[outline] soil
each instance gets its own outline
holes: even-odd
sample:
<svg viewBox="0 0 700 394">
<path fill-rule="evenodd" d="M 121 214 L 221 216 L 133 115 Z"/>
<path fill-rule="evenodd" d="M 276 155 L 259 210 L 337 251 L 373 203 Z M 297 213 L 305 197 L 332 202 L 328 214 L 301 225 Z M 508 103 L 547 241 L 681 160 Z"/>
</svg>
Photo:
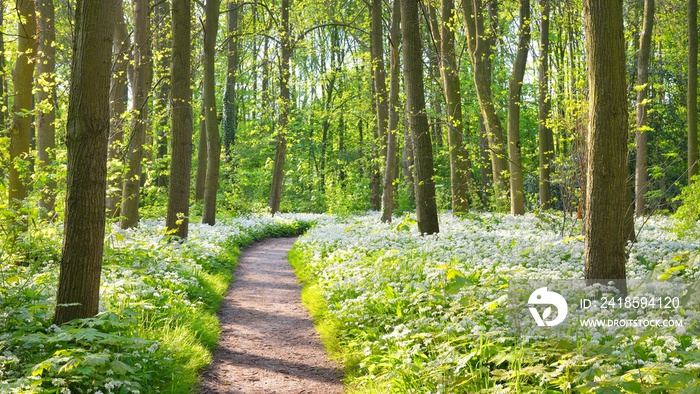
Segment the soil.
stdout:
<svg viewBox="0 0 700 394">
<path fill-rule="evenodd" d="M 329 360 L 308 312 L 300 302 L 301 287 L 286 257 L 297 238 L 278 238 L 261 241 L 245 249 L 234 272 L 234 280 L 219 312 L 222 333 L 219 344 L 213 353 L 213 363 L 204 371 L 201 381 L 201 394 L 216 393 L 236 393 L 325 394 L 342 393 L 341 373 L 337 365 Z"/>
</svg>

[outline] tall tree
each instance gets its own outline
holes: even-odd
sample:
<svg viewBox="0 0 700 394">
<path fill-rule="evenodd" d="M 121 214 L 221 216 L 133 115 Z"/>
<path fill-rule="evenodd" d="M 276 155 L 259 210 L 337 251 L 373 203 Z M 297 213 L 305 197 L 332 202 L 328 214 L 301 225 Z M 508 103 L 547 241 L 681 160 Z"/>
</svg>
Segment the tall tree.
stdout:
<svg viewBox="0 0 700 394">
<path fill-rule="evenodd" d="M 237 118 L 236 85 L 239 62 L 239 46 L 238 31 L 239 9 L 240 5 L 234 0 L 229 0 L 227 6 L 227 69 L 223 103 L 223 121 L 224 149 L 227 157 L 230 161 L 232 152 L 231 150 L 236 138 Z"/>
<path fill-rule="evenodd" d="M 206 122 L 204 101 L 202 100 L 200 107 L 199 124 L 199 134 L 197 146 L 196 178 L 195 181 L 195 201 L 202 201 L 204 198 L 204 194 L 206 182 L 207 165 L 208 159 L 207 137 Z"/>
<path fill-rule="evenodd" d="M 692 177 L 698 174 L 698 140 L 697 99 L 697 88 L 698 46 L 697 19 L 698 5 L 697 0 L 688 0 L 687 10 L 688 16 L 688 80 L 687 103 L 688 143 L 688 177 L 690 185 Z"/>
<path fill-rule="evenodd" d="M 37 74 L 37 81 L 39 86 L 36 97 L 39 108 L 37 119 L 37 139 L 38 169 L 45 173 L 54 161 L 55 155 L 55 131 L 56 109 L 57 103 L 55 85 L 55 67 L 56 63 L 55 56 L 56 52 L 55 45 L 56 36 L 55 23 L 55 12 L 53 0 L 37 0 L 38 21 L 39 27 Z M 40 195 L 39 206 L 49 217 L 53 216 L 55 201 L 55 194 L 56 182 L 49 176 L 49 181 L 43 185 Z"/>
<path fill-rule="evenodd" d="M 374 165 L 372 172 L 373 184 L 372 193 L 373 209 L 380 210 L 380 170 L 382 161 L 386 164 L 386 144 L 388 121 L 388 94 L 386 84 L 386 72 L 384 60 L 384 50 L 383 46 L 384 36 L 383 31 L 382 0 L 372 0 L 371 9 L 371 46 L 370 44 L 372 71 L 372 77 L 374 85 L 374 99 L 376 103 L 376 119 L 378 135 L 377 148 L 378 148 L 377 161 Z"/>
<path fill-rule="evenodd" d="M 628 206 L 626 182 L 628 172 L 627 163 L 628 116 L 626 92 L 625 53 L 622 8 L 623 0 L 584 0 L 584 25 L 586 38 L 589 97 L 587 152 L 588 159 L 587 166 L 588 177 L 586 190 L 585 243 L 585 278 L 590 281 L 601 280 L 622 280 L 626 278 L 625 266 L 626 260 L 625 245 L 627 238 L 625 217 Z"/>
<path fill-rule="evenodd" d="M 7 92 L 5 69 L 5 35 L 0 34 L 0 107 L 0 128 L 5 129 L 7 105 L 7 97 L 6 90 Z M 0 2 L 0 29 L 3 28 L 4 22 L 4 18 L 5 6 L 4 2 Z"/>
<path fill-rule="evenodd" d="M 515 62 L 509 81 L 507 132 L 510 176 L 510 185 L 511 215 L 524 215 L 524 193 L 523 180 L 522 157 L 520 138 L 520 114 L 522 86 L 529 48 L 530 36 L 530 0 L 520 0 L 520 27 L 518 45 Z"/>
<path fill-rule="evenodd" d="M 507 154 L 503 134 L 503 128 L 493 101 L 490 77 L 486 62 L 488 58 L 486 53 L 490 50 L 484 27 L 484 19 L 483 6 L 481 0 L 462 0 L 462 10 L 465 20 L 468 48 L 473 68 L 474 80 L 480 108 L 486 128 L 491 158 L 493 181 L 497 197 L 505 196 L 506 190 L 505 174 L 507 170 Z"/>
<path fill-rule="evenodd" d="M 151 64 L 149 57 L 150 36 L 149 9 L 148 0 L 133 0 L 134 18 L 134 36 L 133 57 L 134 63 L 132 97 L 132 116 L 131 133 L 127 144 L 126 157 L 127 168 L 124 177 L 121 211 L 122 219 L 119 226 L 124 229 L 138 226 L 139 216 L 138 212 L 142 170 L 142 161 L 144 157 L 144 145 L 146 141 L 146 129 L 148 125 L 148 105 Z"/>
<path fill-rule="evenodd" d="M 429 127 L 425 106 L 425 100 L 423 80 L 423 67 L 418 8 L 418 0 L 401 0 L 402 31 L 404 62 L 404 81 L 408 112 L 409 123 L 413 141 L 414 153 L 415 195 L 417 222 L 419 231 L 424 234 L 431 234 L 439 232 L 435 194 L 433 152 Z"/>
<path fill-rule="evenodd" d="M 382 211 L 382 221 L 387 222 L 391 221 L 394 203 L 394 192 L 398 175 L 398 141 L 399 103 L 400 75 L 399 53 L 400 33 L 400 0 L 394 0 L 392 4 L 392 18 L 390 30 L 390 81 L 389 104 L 389 119 L 387 139 L 387 149 L 385 170 L 383 180 Z"/>
<path fill-rule="evenodd" d="M 216 88 L 215 75 L 216 38 L 217 34 L 220 0 L 206 0 L 205 9 L 204 56 L 203 98 L 205 113 L 205 123 L 207 138 L 207 168 L 202 218 L 202 222 L 211 225 L 215 224 L 216 207 L 221 149 L 221 140 L 218 127 L 217 112 L 215 93 Z"/>
<path fill-rule="evenodd" d="M 12 78 L 14 88 L 13 121 L 10 136 L 10 159 L 9 200 L 11 206 L 17 207 L 19 202 L 28 196 L 28 186 L 25 178 L 26 174 L 21 174 L 21 166 L 17 161 L 27 159 L 30 149 L 32 122 L 34 77 L 34 68 L 37 46 L 36 31 L 36 20 L 34 0 L 17 0 L 18 22 L 17 20 L 18 53 Z"/>
<path fill-rule="evenodd" d="M 98 313 L 100 280 L 104 242 L 107 150 L 110 119 L 109 108 L 110 73 L 113 27 L 114 0 L 77 0 L 75 20 L 76 31 L 72 58 L 66 144 L 68 153 L 63 247 L 60 268 L 56 311 L 54 322 L 59 325 L 76 318 L 91 317 Z"/>
<path fill-rule="evenodd" d="M 157 146 L 158 176 L 156 180 L 157 186 L 162 187 L 167 186 L 168 182 L 168 178 L 163 163 L 167 160 L 168 148 L 168 133 L 170 86 L 169 76 L 168 75 L 171 58 L 169 49 L 171 45 L 171 35 L 169 30 L 170 22 L 170 3 L 167 1 L 161 1 L 155 7 L 154 12 L 155 26 L 160 26 L 154 33 L 154 47 L 158 54 L 153 60 L 155 68 L 158 72 L 157 78 L 158 86 L 157 98 L 154 103 L 154 113 L 159 114 L 158 121 L 159 123 L 156 134 L 157 140 Z"/>
<path fill-rule="evenodd" d="M 124 115 L 127 106 L 128 86 L 128 78 L 127 78 L 131 47 L 131 40 L 126 27 L 123 8 L 123 0 L 114 1 L 115 10 L 113 14 L 114 22 L 113 67 L 110 90 L 110 132 L 109 137 L 108 160 L 114 164 L 121 163 L 122 159 L 124 136 Z M 108 180 L 107 205 L 107 211 L 110 217 L 118 216 L 123 186 L 123 181 L 121 167 L 115 171 L 110 171 L 111 175 Z"/>
<path fill-rule="evenodd" d="M 649 66 L 651 47 L 651 37 L 653 29 L 655 6 L 655 0 L 645 0 L 644 5 L 644 10 L 643 25 L 639 43 L 636 89 L 637 89 L 636 110 L 636 141 L 635 192 L 635 215 L 640 216 L 645 213 L 647 184 L 648 151 L 647 120 L 647 115 L 646 102 L 648 94 L 648 88 Z"/>
<path fill-rule="evenodd" d="M 459 71 L 455 53 L 455 34 L 453 29 L 456 24 L 456 16 L 454 8 L 454 0 L 441 0 L 441 16 L 442 20 L 440 38 L 440 57 L 441 63 L 440 70 L 445 94 L 450 162 L 452 208 L 453 214 L 458 215 L 468 212 L 469 208 L 468 196 L 470 183 L 472 183 L 471 163 L 464 142 L 464 128 L 461 101 Z"/>
<path fill-rule="evenodd" d="M 286 136 L 289 120 L 289 113 L 291 108 L 290 81 L 291 37 L 290 20 L 289 21 L 290 0 L 281 0 L 280 10 L 281 14 L 281 19 L 279 35 L 280 35 L 280 55 L 279 66 L 280 88 L 280 103 L 277 134 L 276 152 L 273 167 L 273 172 L 269 202 L 270 211 L 273 215 L 279 211 L 281 200 L 283 180 L 284 180 L 284 167 L 287 145 Z"/>
<path fill-rule="evenodd" d="M 166 228 L 170 231 L 174 231 L 176 235 L 184 238 L 188 236 L 189 214 L 189 199 L 191 178 L 192 136 L 192 110 L 191 106 L 192 94 L 190 86 L 190 63 L 191 37 L 190 0 L 173 0 L 171 9 L 172 13 L 171 22 L 173 34 L 172 39 L 171 92 L 171 161 Z"/>
<path fill-rule="evenodd" d="M 540 44 L 538 100 L 538 148 L 539 170 L 539 202 L 542 209 L 549 209 L 551 197 L 550 190 L 550 183 L 551 165 L 554 146 L 552 130 L 547 123 L 550 116 L 551 106 L 551 102 L 549 96 L 549 58 L 550 54 L 549 45 L 549 29 L 550 7 L 550 0 L 540 0 L 542 16 L 540 27 Z"/>
</svg>

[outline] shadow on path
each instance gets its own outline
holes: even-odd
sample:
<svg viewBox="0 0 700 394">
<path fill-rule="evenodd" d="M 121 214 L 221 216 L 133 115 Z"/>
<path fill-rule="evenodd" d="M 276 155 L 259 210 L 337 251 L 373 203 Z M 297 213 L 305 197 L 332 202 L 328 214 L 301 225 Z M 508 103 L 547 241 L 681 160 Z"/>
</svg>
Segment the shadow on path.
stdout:
<svg viewBox="0 0 700 394">
<path fill-rule="evenodd" d="M 201 384 L 201 394 L 218 393 L 312 393 L 325 394 L 342 393 L 341 373 L 335 364 L 329 361 L 318 336 L 313 327 L 313 322 L 300 300 L 301 288 L 287 259 L 287 254 L 297 238 L 277 238 L 259 242 L 244 250 L 234 273 L 234 281 L 219 311 L 222 333 L 218 347 L 214 351 L 213 362 L 203 373 Z"/>
</svg>

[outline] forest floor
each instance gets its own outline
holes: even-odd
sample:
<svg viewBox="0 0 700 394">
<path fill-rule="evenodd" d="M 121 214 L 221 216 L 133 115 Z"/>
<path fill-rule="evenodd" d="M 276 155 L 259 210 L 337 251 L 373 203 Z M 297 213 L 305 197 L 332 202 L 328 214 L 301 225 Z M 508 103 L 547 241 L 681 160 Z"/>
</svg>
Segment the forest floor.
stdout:
<svg viewBox="0 0 700 394">
<path fill-rule="evenodd" d="M 342 393 L 341 373 L 337 365 L 329 360 L 308 312 L 301 303 L 300 296 L 301 288 L 286 255 L 297 238 L 276 238 L 256 243 L 243 251 L 234 273 L 234 280 L 218 314 L 222 330 L 219 344 L 213 353 L 213 363 L 204 371 L 201 382 L 201 393 L 290 393 Z"/>
</svg>

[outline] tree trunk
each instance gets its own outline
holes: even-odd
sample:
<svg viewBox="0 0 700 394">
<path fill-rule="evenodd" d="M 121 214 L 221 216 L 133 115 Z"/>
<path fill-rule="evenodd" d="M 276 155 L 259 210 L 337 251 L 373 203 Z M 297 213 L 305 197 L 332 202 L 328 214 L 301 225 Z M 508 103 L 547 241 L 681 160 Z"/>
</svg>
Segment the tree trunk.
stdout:
<svg viewBox="0 0 700 394">
<path fill-rule="evenodd" d="M 172 29 L 171 103 L 171 162 L 166 229 L 174 232 L 178 237 L 186 238 L 188 234 L 189 212 L 189 200 L 191 177 L 192 137 L 192 111 L 191 106 L 192 94 L 190 86 L 190 61 L 191 41 L 190 2 L 186 0 L 173 0 L 171 21 Z"/>
<path fill-rule="evenodd" d="M 132 115 L 131 134 L 127 145 L 126 158 L 126 171 L 124 179 L 122 198 L 120 228 L 126 229 L 138 226 L 139 216 L 138 212 L 142 170 L 142 161 L 144 157 L 144 145 L 146 141 L 146 130 L 148 123 L 148 106 L 150 71 L 149 47 L 150 41 L 149 7 L 148 0 L 133 0 L 134 18 L 134 40 L 133 57 L 134 63 L 132 101 Z"/>
<path fill-rule="evenodd" d="M 584 23 L 587 49 L 589 97 L 589 124 L 587 150 L 587 178 L 585 209 L 585 278 L 590 282 L 601 280 L 626 280 L 625 266 L 626 260 L 625 246 L 627 239 L 625 220 L 628 203 L 626 190 L 627 164 L 628 115 L 626 93 L 625 56 L 622 9 L 622 0 L 584 0 Z M 621 291 L 626 292 L 623 282 L 618 284 Z"/>
<path fill-rule="evenodd" d="M 654 13 L 655 4 L 653 0 L 645 0 L 643 26 L 639 44 L 637 76 L 636 125 L 636 133 L 637 143 L 636 150 L 635 183 L 635 216 L 644 216 L 646 204 L 648 155 L 647 136 L 647 118 L 646 101 L 648 94 L 648 81 L 651 41 L 651 37 L 653 29 Z"/>
<path fill-rule="evenodd" d="M 389 104 L 389 125 L 387 137 L 387 144 L 386 163 L 383 181 L 382 212 L 381 220 L 386 223 L 391 221 L 394 205 L 395 197 L 396 182 L 398 175 L 398 131 L 399 111 L 398 113 L 400 83 L 399 79 L 400 69 L 399 59 L 400 25 L 400 0 L 394 0 L 392 6 L 392 21 L 390 29 L 390 81 Z"/>
<path fill-rule="evenodd" d="M 130 40 L 125 24 L 123 8 L 123 0 L 117 0 L 113 2 L 115 6 L 114 19 L 113 70 L 111 78 L 110 93 L 110 127 L 108 157 L 108 163 L 119 164 L 123 161 L 124 125 L 124 114 L 127 106 L 128 84 L 127 76 L 130 57 Z M 113 174 L 108 178 L 107 205 L 107 212 L 110 217 L 118 216 L 120 209 L 118 205 L 121 200 L 122 195 L 123 181 L 121 169 L 110 169 L 107 174 Z"/>
<path fill-rule="evenodd" d="M 291 43 L 291 32 L 289 18 L 290 0 L 281 0 L 281 21 L 280 32 L 281 40 L 280 44 L 281 48 L 280 67 L 279 71 L 280 81 L 280 107 L 278 123 L 276 152 L 274 160 L 273 173 L 269 203 L 270 210 L 272 215 L 278 212 L 280 207 L 283 181 L 284 177 L 284 166 L 287 146 L 286 141 L 286 135 L 289 119 L 289 113 L 291 108 L 290 87 L 290 83 L 289 79 L 290 73 Z"/>
<path fill-rule="evenodd" d="M 373 74 L 373 80 L 375 89 L 374 96 L 376 103 L 376 108 L 378 132 L 379 137 L 378 144 L 380 152 L 380 160 L 385 160 L 386 156 L 386 147 L 388 112 L 388 100 L 386 82 L 386 73 L 384 61 L 384 51 L 383 46 L 384 34 L 383 36 L 382 0 L 372 0 L 371 25 L 371 58 Z"/>
<path fill-rule="evenodd" d="M 467 34 L 467 41 L 474 72 L 474 80 L 478 99 L 482 115 L 486 126 L 492 165 L 492 175 L 494 183 L 494 188 L 497 198 L 504 198 L 506 194 L 506 188 L 505 175 L 507 171 L 506 147 L 504 142 L 502 125 L 495 108 L 493 101 L 488 70 L 485 63 L 488 44 L 485 38 L 481 0 L 462 0 L 462 9 L 464 16 Z"/>
<path fill-rule="evenodd" d="M 418 0 L 402 0 L 401 2 L 403 49 L 404 47 L 404 80 L 410 128 L 414 144 L 415 198 L 418 229 L 423 234 L 431 234 L 439 232 L 435 194 L 433 153 L 430 133 L 425 106 L 425 99 L 423 81 L 423 75 L 422 52 L 420 34 L 420 25 L 418 13 Z"/>
<path fill-rule="evenodd" d="M 236 138 L 237 124 L 236 82 L 239 59 L 238 29 L 239 9 L 240 5 L 236 4 L 236 0 L 229 0 L 227 7 L 227 29 L 228 33 L 227 58 L 227 66 L 226 83 L 224 92 L 223 119 L 224 148 L 227 159 L 231 161 L 232 152 L 231 150 Z"/>
<path fill-rule="evenodd" d="M 218 127 L 215 93 L 215 71 L 216 39 L 218 27 L 220 0 L 206 0 L 205 10 L 206 14 L 204 38 L 204 67 L 203 90 L 205 113 L 205 122 L 207 138 L 207 168 L 202 219 L 202 223 L 215 225 L 216 207 L 221 150 L 221 140 Z"/>
<path fill-rule="evenodd" d="M 205 115 L 206 111 L 203 99 L 200 106 L 199 127 L 199 131 L 196 169 L 195 192 L 195 201 L 202 201 L 204 197 L 204 193 L 205 189 L 208 158 L 207 137 L 206 122 Z"/>
<path fill-rule="evenodd" d="M 444 89 L 447 111 L 447 118 L 450 164 L 452 208 L 453 214 L 458 216 L 469 211 L 469 186 L 473 181 L 473 176 L 471 172 L 471 163 L 463 140 L 464 128 L 461 100 L 460 83 L 454 45 L 455 35 L 453 28 L 455 20 L 454 0 L 442 0 L 441 7 L 441 16 L 442 20 L 440 40 L 441 75 Z"/>
<path fill-rule="evenodd" d="M 37 0 L 39 32 L 37 72 L 37 80 L 40 87 L 37 91 L 37 102 L 41 109 L 37 117 L 37 140 L 38 170 L 50 179 L 43 185 L 40 194 L 39 206 L 48 217 L 53 217 L 54 213 L 56 186 L 50 168 L 55 160 L 55 127 L 57 100 L 55 86 L 55 12 L 53 0 Z"/>
<path fill-rule="evenodd" d="M 0 135 L 5 136 L 7 113 L 7 90 L 5 70 L 5 55 L 0 56 L 0 130 L 4 130 Z M 0 1 L 0 28 L 4 29 L 4 17 L 5 7 L 4 2 Z M 5 54 L 5 36 L 0 33 L 0 53 Z M 0 176 L 4 177 L 4 171 L 0 170 Z"/>
<path fill-rule="evenodd" d="M 688 0 L 688 57 L 688 81 L 687 104 L 688 142 L 688 174 L 689 184 L 692 184 L 692 177 L 698 174 L 698 134 L 697 130 L 698 126 L 697 113 L 697 72 L 698 54 L 697 21 L 697 10 L 698 12 L 697 0 Z"/>
<path fill-rule="evenodd" d="M 547 122 L 550 116 L 551 106 L 549 95 L 549 32 L 550 0 L 540 0 L 542 8 L 542 16 L 540 32 L 540 48 L 538 110 L 538 147 L 539 169 L 539 199 L 540 207 L 544 210 L 550 209 L 551 205 L 550 176 L 553 151 L 553 140 L 552 131 L 547 124 Z"/>
<path fill-rule="evenodd" d="M 99 305 L 99 293 L 105 229 L 106 163 L 110 120 L 109 111 L 110 74 L 113 27 L 114 0 L 78 0 L 76 7 L 76 31 L 72 62 L 66 143 L 68 160 L 67 169 L 65 216 L 63 245 L 54 322 L 59 325 L 76 318 L 88 318 L 97 314 Z"/>
<path fill-rule="evenodd" d="M 520 28 L 517 52 L 512 74 L 509 80 L 508 117 L 507 129 L 510 177 L 510 185 L 511 215 L 524 215 L 524 195 L 522 161 L 522 156 L 520 138 L 520 114 L 522 86 L 529 48 L 530 36 L 530 0 L 520 0 Z"/>
<path fill-rule="evenodd" d="M 19 208 L 19 202 L 27 197 L 28 193 L 27 176 L 30 174 L 22 174 L 20 170 L 23 165 L 16 165 L 15 161 L 27 160 L 30 149 L 32 122 L 34 80 L 33 80 L 37 41 L 36 36 L 36 18 L 33 0 L 17 0 L 17 10 L 19 19 L 17 23 L 18 49 L 18 55 L 12 77 L 14 89 L 13 120 L 10 137 L 10 158 L 9 197 L 10 207 Z"/>
<path fill-rule="evenodd" d="M 162 164 L 166 161 L 168 152 L 168 123 L 170 88 L 170 80 L 166 74 L 169 70 L 171 59 L 170 53 L 168 47 L 172 45 L 170 35 L 167 31 L 163 31 L 165 26 L 170 26 L 169 13 L 170 15 L 170 6 L 168 1 L 162 1 L 155 8 L 155 25 L 161 27 L 155 31 L 155 46 L 159 53 L 157 60 L 156 68 L 159 72 L 158 79 L 159 83 L 158 96 L 154 110 L 154 112 L 159 114 L 159 118 L 158 132 L 156 133 L 157 141 L 157 151 L 158 173 L 155 184 L 159 187 L 167 187 L 168 183 L 168 176 L 165 170 L 168 169 Z"/>
</svg>

